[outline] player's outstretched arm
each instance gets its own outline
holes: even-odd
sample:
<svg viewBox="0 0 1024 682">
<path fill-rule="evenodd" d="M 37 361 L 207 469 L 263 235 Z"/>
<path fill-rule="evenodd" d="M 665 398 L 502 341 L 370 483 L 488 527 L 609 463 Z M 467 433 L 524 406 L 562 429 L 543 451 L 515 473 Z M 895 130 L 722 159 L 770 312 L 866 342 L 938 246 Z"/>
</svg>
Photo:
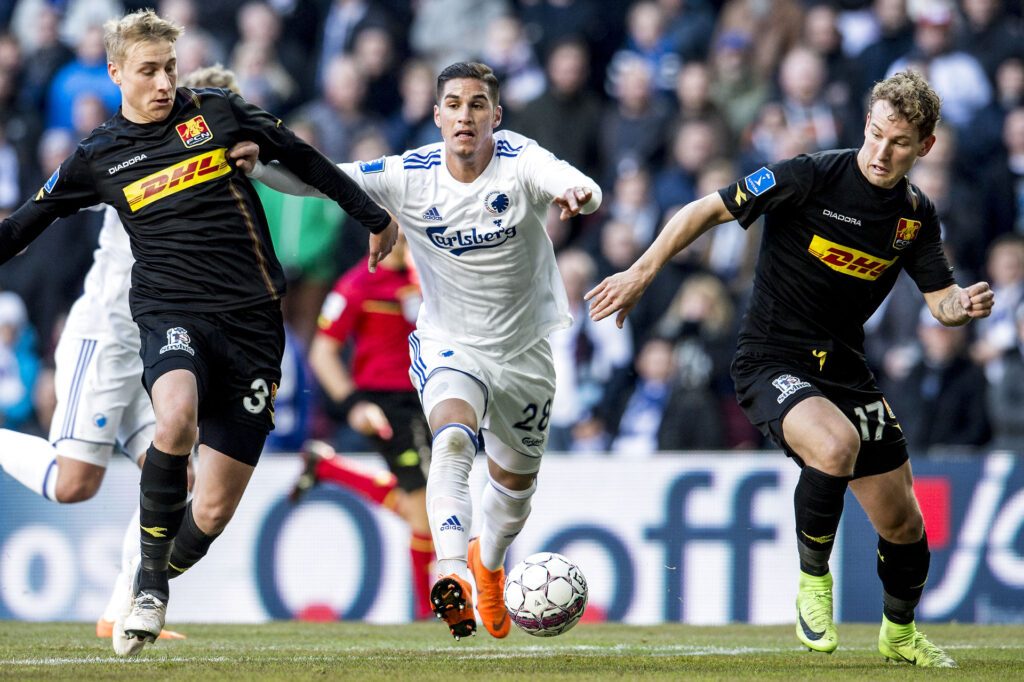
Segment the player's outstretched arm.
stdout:
<svg viewBox="0 0 1024 682">
<path fill-rule="evenodd" d="M 968 323 L 971 319 L 988 317 L 991 313 L 994 302 L 994 293 L 987 282 L 981 281 L 964 288 L 955 285 L 936 291 L 924 293 L 924 297 L 933 317 L 945 326 L 958 326 Z"/>
<path fill-rule="evenodd" d="M 561 208 L 560 220 L 565 221 L 582 213 L 589 214 L 596 210 L 600 204 L 600 194 L 595 200 L 595 191 L 590 187 L 576 186 L 568 188 L 561 196 L 556 196 L 552 202 Z"/>
<path fill-rule="evenodd" d="M 398 224 L 392 216 L 389 224 L 383 231 L 375 234 L 371 233 L 369 240 L 369 255 L 368 268 L 371 273 L 375 272 L 378 264 L 382 260 L 389 254 L 397 241 L 398 233 Z"/>
<path fill-rule="evenodd" d="M 629 269 L 608 277 L 586 294 L 584 300 L 590 301 L 590 316 L 595 322 L 617 312 L 616 323 L 619 328 L 623 326 L 626 316 L 635 306 L 656 275 L 669 259 L 691 243 L 710 228 L 733 219 L 720 195 L 715 192 L 684 206 L 670 219 L 654 242 Z"/>
</svg>

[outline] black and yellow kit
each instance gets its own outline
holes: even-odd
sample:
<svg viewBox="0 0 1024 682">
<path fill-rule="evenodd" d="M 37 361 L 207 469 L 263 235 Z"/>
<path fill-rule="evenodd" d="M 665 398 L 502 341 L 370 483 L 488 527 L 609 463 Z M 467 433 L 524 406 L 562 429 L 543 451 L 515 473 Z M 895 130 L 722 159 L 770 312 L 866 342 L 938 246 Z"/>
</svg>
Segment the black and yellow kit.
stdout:
<svg viewBox="0 0 1024 682">
<path fill-rule="evenodd" d="M 751 300 L 741 328 L 737 354 L 732 370 L 739 402 L 753 423 L 783 447 L 781 420 L 792 406 L 809 395 L 823 395 L 834 402 L 859 429 L 863 442 L 855 476 L 890 470 L 905 460 L 905 441 L 864 360 L 864 324 L 891 290 L 901 269 L 905 269 L 922 292 L 938 291 L 955 283 L 942 249 L 938 217 L 932 202 L 904 178 L 892 190 L 872 186 L 858 168 L 855 149 L 803 155 L 765 167 L 719 191 L 729 210 L 745 228 L 764 214 L 764 227 Z M 884 462 L 871 462 L 876 446 L 888 452 Z"/>
</svg>

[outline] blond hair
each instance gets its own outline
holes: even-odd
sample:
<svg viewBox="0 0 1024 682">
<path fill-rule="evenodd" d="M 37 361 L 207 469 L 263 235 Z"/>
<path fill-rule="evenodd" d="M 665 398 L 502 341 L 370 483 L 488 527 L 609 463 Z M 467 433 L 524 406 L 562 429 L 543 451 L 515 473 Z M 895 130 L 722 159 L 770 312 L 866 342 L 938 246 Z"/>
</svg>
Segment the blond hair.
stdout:
<svg viewBox="0 0 1024 682">
<path fill-rule="evenodd" d="M 119 19 L 111 19 L 104 24 L 104 40 L 108 61 L 122 64 L 130 46 L 141 41 L 166 41 L 173 43 L 182 35 L 184 29 L 170 21 L 160 17 L 151 9 L 144 9 L 129 14 Z"/>
<path fill-rule="evenodd" d="M 222 88 L 230 90 L 236 94 L 241 95 L 239 84 L 233 71 L 218 63 L 211 66 L 198 68 L 182 78 L 182 85 L 189 88 Z"/>
<path fill-rule="evenodd" d="M 871 92 L 869 111 L 878 100 L 885 100 L 892 106 L 897 116 L 918 129 L 922 141 L 933 134 L 940 117 L 941 100 L 922 75 L 908 69 L 875 84 Z"/>
</svg>

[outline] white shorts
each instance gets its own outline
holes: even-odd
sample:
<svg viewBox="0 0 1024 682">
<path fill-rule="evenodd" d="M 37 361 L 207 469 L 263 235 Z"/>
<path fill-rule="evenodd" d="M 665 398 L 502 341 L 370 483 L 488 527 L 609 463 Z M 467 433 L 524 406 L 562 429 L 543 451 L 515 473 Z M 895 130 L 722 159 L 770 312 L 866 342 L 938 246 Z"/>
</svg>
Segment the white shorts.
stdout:
<svg viewBox="0 0 1024 682">
<path fill-rule="evenodd" d="M 116 443 L 134 460 L 143 454 L 151 441 L 155 427 L 155 418 L 149 397 L 141 383 L 142 363 L 139 353 L 139 332 L 127 312 L 127 304 L 104 308 L 83 297 L 73 306 L 55 352 L 55 384 L 57 403 L 50 430 L 50 440 L 60 455 L 106 468 Z"/>
<path fill-rule="evenodd" d="M 537 473 L 547 442 L 551 408 L 555 390 L 555 376 L 551 350 L 547 339 L 543 339 L 507 362 L 500 362 L 476 350 L 440 337 L 430 331 L 418 330 L 409 336 L 411 360 L 410 376 L 427 416 L 433 407 L 444 399 L 458 398 L 474 404 L 474 397 L 460 394 L 459 382 L 446 382 L 449 386 L 441 390 L 433 390 L 432 379 L 447 369 L 471 377 L 483 388 L 484 404 L 479 427 L 486 432 L 485 443 L 494 437 L 506 447 L 488 447 L 488 456 L 506 471 L 523 474 Z"/>
</svg>

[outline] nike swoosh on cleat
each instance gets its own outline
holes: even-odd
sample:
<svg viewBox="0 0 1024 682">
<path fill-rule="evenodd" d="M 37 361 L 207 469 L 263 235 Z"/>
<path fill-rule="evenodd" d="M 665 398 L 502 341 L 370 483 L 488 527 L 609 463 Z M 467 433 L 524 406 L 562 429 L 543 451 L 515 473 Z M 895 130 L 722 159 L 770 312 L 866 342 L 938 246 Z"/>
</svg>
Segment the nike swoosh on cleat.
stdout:
<svg viewBox="0 0 1024 682">
<path fill-rule="evenodd" d="M 802 614 L 798 613 L 798 621 L 805 635 L 809 640 L 816 641 L 820 639 L 825 635 L 826 631 L 816 632 L 810 628 L 803 618 Z"/>
<path fill-rule="evenodd" d="M 503 628 L 508 616 L 506 612 L 499 621 L 492 621 L 492 626 L 495 631 L 499 631 Z"/>
</svg>

